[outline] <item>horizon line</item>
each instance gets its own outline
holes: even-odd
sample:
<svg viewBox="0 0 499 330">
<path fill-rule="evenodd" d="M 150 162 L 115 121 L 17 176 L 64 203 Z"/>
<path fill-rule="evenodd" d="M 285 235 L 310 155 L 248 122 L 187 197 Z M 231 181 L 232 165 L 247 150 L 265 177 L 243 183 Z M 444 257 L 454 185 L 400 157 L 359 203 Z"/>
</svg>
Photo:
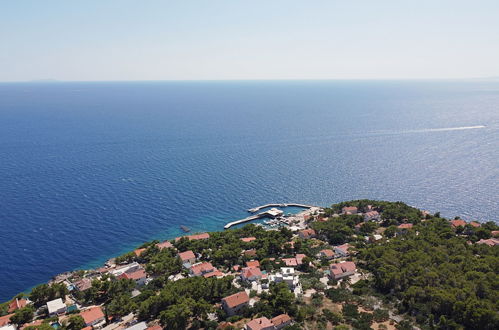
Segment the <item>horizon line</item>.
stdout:
<svg viewBox="0 0 499 330">
<path fill-rule="evenodd" d="M 233 82 L 254 81 L 451 81 L 474 80 L 499 80 L 499 76 L 491 76 L 487 77 L 472 77 L 450 78 L 369 78 L 261 78 L 247 79 L 243 78 L 231 79 L 148 79 L 114 80 L 62 80 L 50 78 L 44 79 L 20 80 L 12 80 L 0 81 L 0 83 L 77 83 L 82 82 L 95 83 L 99 83 L 111 82 L 115 83 L 122 82 L 124 83 L 129 82 L 228 82 L 235 81 Z"/>
</svg>

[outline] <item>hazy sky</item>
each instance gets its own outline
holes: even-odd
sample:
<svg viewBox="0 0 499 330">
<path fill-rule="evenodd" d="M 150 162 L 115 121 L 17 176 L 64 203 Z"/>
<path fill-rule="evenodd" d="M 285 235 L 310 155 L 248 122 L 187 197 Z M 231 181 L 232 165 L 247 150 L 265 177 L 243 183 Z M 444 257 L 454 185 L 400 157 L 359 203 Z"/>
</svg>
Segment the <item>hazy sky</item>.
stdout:
<svg viewBox="0 0 499 330">
<path fill-rule="evenodd" d="M 227 1 L 207 0 L 152 1 L 124 0 L 40 1 L 5 0 L 0 2 L 0 81 L 17 81 L 53 78 L 63 80 L 161 80 L 184 79 L 269 79 L 456 78 L 499 76 L 499 0 L 363 0 L 303 0 Z"/>
</svg>

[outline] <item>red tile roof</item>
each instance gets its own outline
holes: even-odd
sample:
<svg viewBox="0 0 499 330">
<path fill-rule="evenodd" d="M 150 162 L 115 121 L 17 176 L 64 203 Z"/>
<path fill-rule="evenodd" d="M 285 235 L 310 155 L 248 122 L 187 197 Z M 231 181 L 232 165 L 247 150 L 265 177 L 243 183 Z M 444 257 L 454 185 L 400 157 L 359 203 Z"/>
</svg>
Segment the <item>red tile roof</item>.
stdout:
<svg viewBox="0 0 499 330">
<path fill-rule="evenodd" d="M 346 206 L 342 208 L 342 212 L 345 213 L 357 213 L 358 210 L 357 207 L 351 206 Z"/>
<path fill-rule="evenodd" d="M 299 230 L 299 234 L 305 238 L 309 238 L 315 235 L 316 234 L 315 230 L 311 229 L 305 229 L 300 231 Z"/>
<path fill-rule="evenodd" d="M 147 330 L 163 330 L 163 328 L 159 325 L 153 325 L 155 326 L 148 327 Z"/>
<path fill-rule="evenodd" d="M 291 319 L 288 314 L 281 314 L 271 319 L 271 323 L 272 322 L 274 326 L 279 326 L 288 322 L 292 320 Z"/>
<path fill-rule="evenodd" d="M 330 267 L 330 271 L 335 275 L 343 274 L 343 273 L 355 271 L 356 267 L 355 263 L 348 261 L 346 262 L 344 262 L 336 264 L 331 264 Z"/>
<path fill-rule="evenodd" d="M 411 229 L 413 226 L 413 224 L 409 223 L 403 223 L 405 224 L 401 224 L 397 227 L 400 229 Z"/>
<path fill-rule="evenodd" d="M 84 320 L 87 325 L 91 324 L 96 321 L 102 318 L 104 318 L 104 314 L 100 306 L 96 306 L 82 311 L 81 310 L 80 314 Z"/>
<path fill-rule="evenodd" d="M 258 260 L 250 260 L 252 261 L 247 261 L 246 264 L 247 267 L 260 267 L 260 264 Z"/>
<path fill-rule="evenodd" d="M 499 236 L 499 231 L 491 231 L 492 236 L 494 237 Z"/>
<path fill-rule="evenodd" d="M 15 299 L 10 302 L 9 304 L 8 313 L 11 313 L 26 306 L 27 304 L 27 300 L 22 298 L 22 299 L 15 298 Z"/>
<path fill-rule="evenodd" d="M 473 222 L 470 222 L 470 225 L 476 228 L 481 226 L 481 224 L 475 221 L 471 221 Z"/>
<path fill-rule="evenodd" d="M 489 238 L 491 239 L 482 239 L 476 243 L 479 244 L 485 244 L 489 246 L 492 246 L 499 245 L 499 239 L 493 238 Z"/>
<path fill-rule="evenodd" d="M 10 322 L 10 317 L 11 317 L 15 314 L 10 314 L 0 317 L 0 327 L 5 326 L 3 325 L 8 325 Z"/>
<path fill-rule="evenodd" d="M 306 256 L 305 254 L 296 254 L 296 258 L 298 266 L 299 265 L 303 264 L 302 263 L 303 258 L 307 257 Z"/>
<path fill-rule="evenodd" d="M 319 252 L 324 255 L 325 255 L 325 256 L 330 258 L 334 257 L 334 252 L 330 249 L 324 249 Z"/>
<path fill-rule="evenodd" d="M 187 236 L 183 236 L 189 240 L 199 240 L 206 239 L 210 238 L 210 235 L 207 233 L 200 233 L 202 234 L 198 234 Z M 183 237 L 178 237 L 174 239 L 177 241 L 179 240 Z"/>
<path fill-rule="evenodd" d="M 147 275 L 144 269 L 139 269 L 137 270 L 132 272 L 126 273 L 121 274 L 118 278 L 123 278 L 128 279 L 139 280 L 145 278 Z"/>
<path fill-rule="evenodd" d="M 248 242 L 246 243 L 256 240 L 256 237 L 247 237 L 239 239 L 244 242 Z"/>
<path fill-rule="evenodd" d="M 245 256 L 255 257 L 256 255 L 256 250 L 254 249 L 249 249 L 251 250 L 246 250 L 243 252 Z"/>
<path fill-rule="evenodd" d="M 208 278 L 216 276 L 217 277 L 224 276 L 224 273 L 223 273 L 215 268 L 214 267 L 214 271 L 204 274 L 203 277 Z"/>
<path fill-rule="evenodd" d="M 222 300 L 229 308 L 233 308 L 242 304 L 248 303 L 249 302 L 249 298 L 246 292 L 242 291 L 224 298 Z"/>
<path fill-rule="evenodd" d="M 269 319 L 265 317 L 261 317 L 261 318 L 254 319 L 246 323 L 246 327 L 252 330 L 259 330 L 269 328 L 273 328 L 273 324 L 272 323 Z"/>
<path fill-rule="evenodd" d="M 190 259 L 194 259 L 196 258 L 193 252 L 194 251 L 189 250 L 184 252 L 179 253 L 179 255 L 180 259 L 184 262 L 190 260 Z"/>
<path fill-rule="evenodd" d="M 155 245 L 160 249 L 169 248 L 173 248 L 173 244 L 168 241 L 163 241 L 165 242 L 162 242 Z"/>
<path fill-rule="evenodd" d="M 297 266 L 298 264 L 297 259 L 295 258 L 283 258 L 282 260 L 285 264 L 287 266 Z"/>
<path fill-rule="evenodd" d="M 452 220 L 451 222 L 451 226 L 455 228 L 461 226 L 466 226 L 466 222 L 465 221 L 460 219 L 455 219 L 457 220 Z"/>
<path fill-rule="evenodd" d="M 203 262 L 192 266 L 190 270 L 194 275 L 199 276 L 203 274 L 211 272 L 216 270 L 211 263 L 207 262 Z"/>
<path fill-rule="evenodd" d="M 243 278 L 248 279 L 252 277 L 261 277 L 262 275 L 260 268 L 254 267 L 246 267 L 242 269 L 242 274 L 241 274 Z"/>
</svg>

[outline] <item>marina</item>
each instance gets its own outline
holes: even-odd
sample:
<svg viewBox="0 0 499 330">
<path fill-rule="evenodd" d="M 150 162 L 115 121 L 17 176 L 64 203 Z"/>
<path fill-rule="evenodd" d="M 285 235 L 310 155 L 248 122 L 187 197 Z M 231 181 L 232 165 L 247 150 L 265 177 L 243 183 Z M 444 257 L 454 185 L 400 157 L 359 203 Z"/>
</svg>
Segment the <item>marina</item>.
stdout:
<svg viewBox="0 0 499 330">
<path fill-rule="evenodd" d="M 254 208 L 247 210 L 251 213 L 255 213 L 263 209 L 267 208 L 272 207 L 271 209 L 242 219 L 227 223 L 224 227 L 224 229 L 228 229 L 236 225 L 252 221 L 263 218 L 272 218 L 270 220 L 263 222 L 270 227 L 274 227 L 280 224 L 287 225 L 291 224 L 289 218 L 293 218 L 293 216 L 284 216 L 284 211 L 276 208 L 277 207 L 301 207 L 309 210 L 316 209 L 317 207 L 309 205 L 294 203 L 283 203 L 279 204 L 273 203 L 275 204 L 267 204 Z"/>
</svg>

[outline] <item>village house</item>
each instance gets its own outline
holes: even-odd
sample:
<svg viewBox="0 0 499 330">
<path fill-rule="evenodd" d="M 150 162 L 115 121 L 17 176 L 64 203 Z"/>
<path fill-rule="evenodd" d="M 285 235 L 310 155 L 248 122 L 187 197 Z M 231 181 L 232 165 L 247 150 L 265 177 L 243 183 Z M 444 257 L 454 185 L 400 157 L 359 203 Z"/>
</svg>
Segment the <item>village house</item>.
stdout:
<svg viewBox="0 0 499 330">
<path fill-rule="evenodd" d="M 243 267 L 241 274 L 241 278 L 242 280 L 251 282 L 254 281 L 259 280 L 261 279 L 263 274 L 262 273 L 259 267 L 246 267 L 244 269 Z"/>
<path fill-rule="evenodd" d="M 224 277 L 225 275 L 224 273 L 220 271 L 215 268 L 214 269 L 212 272 L 206 273 L 202 276 L 205 278 L 215 277 L 220 278 Z"/>
<path fill-rule="evenodd" d="M 65 313 L 66 313 L 66 306 L 62 299 L 58 298 L 51 301 L 47 302 L 46 306 L 47 305 L 49 316 L 54 316 L 61 315 Z"/>
<path fill-rule="evenodd" d="M 491 231 L 492 238 L 493 237 L 499 237 L 499 231 Z"/>
<path fill-rule="evenodd" d="M 167 248 L 174 248 L 174 247 L 172 243 L 168 241 L 163 241 L 165 242 L 157 243 L 156 246 L 161 250 Z"/>
<path fill-rule="evenodd" d="M 331 264 L 330 267 L 330 275 L 332 279 L 337 280 L 353 275 L 355 273 L 356 267 L 355 263 L 348 261 L 347 262 L 343 262 L 335 264 Z"/>
<path fill-rule="evenodd" d="M 454 219 L 456 220 L 451 220 L 450 223 L 453 228 L 456 228 L 462 226 L 462 227 L 466 226 L 466 222 L 464 220 L 460 219 Z"/>
<path fill-rule="evenodd" d="M 334 258 L 334 251 L 331 249 L 322 249 L 317 255 L 318 258 L 324 258 L 328 260 Z"/>
<path fill-rule="evenodd" d="M 202 276 L 209 273 L 217 271 L 217 269 L 209 262 L 203 262 L 195 264 L 190 268 L 190 275 L 193 276 Z"/>
<path fill-rule="evenodd" d="M 274 326 L 276 330 L 279 330 L 289 325 L 291 325 L 292 321 L 292 320 L 289 315 L 285 314 L 281 314 L 271 319 L 271 322 Z"/>
<path fill-rule="evenodd" d="M 499 239 L 493 238 L 489 238 L 491 239 L 483 239 L 479 240 L 476 244 L 485 244 L 489 246 L 492 246 L 499 245 Z"/>
<path fill-rule="evenodd" d="M 357 214 L 358 210 L 357 207 L 351 206 L 346 206 L 342 208 L 342 213 L 345 214 Z"/>
<path fill-rule="evenodd" d="M 244 330 L 275 330 L 275 328 L 273 324 L 268 318 L 264 317 L 259 317 L 261 318 L 254 319 L 245 324 Z"/>
<path fill-rule="evenodd" d="M 10 314 L 3 316 L 0 317 L 0 327 L 8 326 L 10 323 L 10 318 L 15 314 L 13 313 L 11 314 Z"/>
<path fill-rule="evenodd" d="M 334 248 L 334 252 L 340 257 L 346 257 L 350 255 L 350 253 L 349 249 L 353 248 L 347 243 L 346 243 L 338 246 L 336 246 Z"/>
<path fill-rule="evenodd" d="M 231 316 L 235 315 L 244 307 L 249 305 L 249 297 L 245 291 L 242 291 L 235 294 L 229 296 L 222 299 L 222 307 L 227 314 L 227 315 Z"/>
<path fill-rule="evenodd" d="M 299 284 L 299 280 L 298 276 L 295 276 L 295 269 L 291 267 L 282 267 L 280 272 L 278 272 L 269 276 L 269 281 L 277 283 L 284 282 L 292 289 L 294 289 Z"/>
<path fill-rule="evenodd" d="M 305 229 L 298 232 L 298 236 L 303 239 L 305 239 L 314 238 L 316 235 L 316 233 L 314 229 L 308 228 L 310 229 Z"/>
<path fill-rule="evenodd" d="M 248 243 L 253 241 L 256 240 L 256 237 L 246 237 L 244 238 L 240 238 L 241 241 Z"/>
<path fill-rule="evenodd" d="M 473 221 L 469 223 L 471 226 L 476 228 L 481 227 L 481 224 L 480 223 L 476 221 Z"/>
<path fill-rule="evenodd" d="M 283 258 L 282 260 L 286 266 L 291 267 L 296 267 L 298 264 L 298 262 L 296 258 Z"/>
<path fill-rule="evenodd" d="M 110 272 L 113 275 L 117 277 L 122 274 L 126 272 L 129 272 L 142 268 L 139 263 L 135 262 L 132 263 L 118 267 Z"/>
<path fill-rule="evenodd" d="M 130 272 L 126 272 L 122 274 L 117 278 L 122 279 L 131 279 L 135 281 L 137 286 L 140 286 L 145 285 L 147 277 L 145 270 L 141 268 Z"/>
<path fill-rule="evenodd" d="M 379 221 L 380 219 L 380 215 L 378 211 L 370 211 L 365 213 L 364 212 L 363 219 L 364 217 L 364 221 Z"/>
<path fill-rule="evenodd" d="M 258 260 L 250 260 L 252 261 L 247 261 L 246 263 L 246 267 L 260 267 L 260 264 Z"/>
<path fill-rule="evenodd" d="M 303 263 L 303 259 L 307 256 L 304 254 L 296 254 L 295 258 L 296 256 L 297 265 L 301 265 Z"/>
<path fill-rule="evenodd" d="M 28 302 L 26 299 L 22 298 L 21 299 L 15 298 L 9 303 L 8 308 L 8 313 L 12 313 L 19 309 L 23 308 L 27 306 Z"/>
<path fill-rule="evenodd" d="M 401 231 L 407 231 L 413 228 L 413 224 L 409 223 L 402 223 L 404 224 L 400 224 L 397 228 Z"/>
<path fill-rule="evenodd" d="M 196 257 L 193 251 L 189 250 L 188 251 L 182 252 L 181 252 L 178 254 L 184 267 L 186 268 L 190 268 L 196 261 Z"/>
<path fill-rule="evenodd" d="M 91 288 L 92 286 L 92 280 L 89 278 L 84 278 L 74 282 L 73 285 L 74 288 L 79 291 L 82 292 Z"/>
<path fill-rule="evenodd" d="M 189 241 L 194 240 L 198 240 L 209 239 L 210 237 L 211 236 L 207 233 L 200 233 L 202 234 L 198 234 L 187 236 L 179 237 L 175 238 L 175 241 L 179 241 L 181 238 L 185 238 L 189 240 Z"/>
<path fill-rule="evenodd" d="M 94 306 L 80 312 L 80 315 L 83 319 L 87 327 L 97 327 L 101 325 L 105 322 L 105 317 L 103 312 L 100 306 Z"/>
</svg>

